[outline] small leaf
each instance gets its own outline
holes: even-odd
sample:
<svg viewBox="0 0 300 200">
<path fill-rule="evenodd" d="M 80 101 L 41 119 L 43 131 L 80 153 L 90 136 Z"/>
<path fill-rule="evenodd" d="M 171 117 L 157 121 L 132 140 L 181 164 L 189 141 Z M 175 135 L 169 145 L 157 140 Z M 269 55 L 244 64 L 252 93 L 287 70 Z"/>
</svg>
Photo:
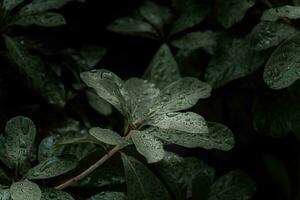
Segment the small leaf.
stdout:
<svg viewBox="0 0 300 200">
<path fill-rule="evenodd" d="M 105 129 L 97 127 L 93 128 L 92 127 L 89 131 L 90 135 L 91 135 L 97 139 L 98 140 L 104 143 L 111 145 L 128 145 L 129 143 L 117 133 L 109 129 Z"/>
<path fill-rule="evenodd" d="M 172 41 L 172 45 L 178 48 L 186 50 L 194 50 L 202 48 L 203 49 L 208 50 L 214 48 L 216 45 L 216 40 L 215 33 L 211 31 L 207 31 L 203 32 L 198 31 L 196 32 L 192 32 L 188 33 L 182 37 L 176 40 Z"/>
<path fill-rule="evenodd" d="M 8 190 L 6 189 L 4 189 L 0 188 L 0 196 L 1 200 L 11 200 L 11 196 Z"/>
<path fill-rule="evenodd" d="M 15 165 L 15 167 L 20 166 L 30 155 L 31 150 L 33 146 L 36 134 L 36 129 L 34 123 L 28 118 L 22 116 L 18 116 L 11 119 L 7 122 L 5 129 L 5 146 L 6 152 L 8 156 L 9 161 Z"/>
<path fill-rule="evenodd" d="M 85 60 L 87 65 L 91 68 L 97 65 L 100 61 L 104 57 L 106 53 L 106 49 L 105 48 L 94 45 L 84 45 L 80 52 L 82 56 L 83 56 Z"/>
<path fill-rule="evenodd" d="M 140 10 L 141 15 L 150 23 L 152 24 L 158 29 L 162 31 L 165 24 L 169 24 L 172 18 L 172 14 L 171 10 L 166 7 L 162 6 L 159 5 L 151 1 L 147 1 L 149 0 L 143 2 L 139 10 Z"/>
<path fill-rule="evenodd" d="M 247 10 L 253 6 L 254 6 L 255 2 L 255 0 L 225 0 L 227 1 L 221 0 L 217 0 L 216 3 L 217 13 L 216 11 L 216 16 L 219 22 L 226 28 L 228 28 L 242 20 Z"/>
<path fill-rule="evenodd" d="M 42 191 L 42 196 L 40 200 L 75 200 L 72 196 L 65 192 L 60 190 L 56 190 L 48 188 L 43 188 Z"/>
<path fill-rule="evenodd" d="M 106 101 L 97 95 L 94 91 L 90 90 L 86 92 L 86 95 L 88 99 L 89 103 L 91 106 L 93 108 L 99 113 L 105 116 L 109 116 L 112 112 L 112 108 L 110 104 Z"/>
<path fill-rule="evenodd" d="M 23 0 L 3 0 L 2 2 L 2 6 L 4 9 L 9 11 L 13 9 L 17 6 L 23 2 L 25 1 Z"/>
<path fill-rule="evenodd" d="M 10 192 L 12 200 L 40 200 L 42 195 L 39 186 L 36 184 L 27 180 L 23 180 L 25 181 L 16 182 L 12 184 L 10 188 Z"/>
<path fill-rule="evenodd" d="M 259 24 L 255 26 L 250 35 L 251 45 L 256 50 L 263 50 L 275 46 L 279 44 L 283 41 L 287 39 L 292 35 L 296 34 L 297 30 L 290 25 L 285 23 L 263 21 L 259 23 Z"/>
<path fill-rule="evenodd" d="M 102 192 L 100 193 L 95 195 L 88 199 L 91 200 L 126 200 L 127 198 L 125 194 L 121 192 Z"/>
<path fill-rule="evenodd" d="M 77 165 L 78 164 L 77 160 L 75 156 L 62 156 L 60 157 L 53 157 L 49 158 L 36 166 L 28 171 L 25 177 L 29 179 L 43 179 L 55 177 L 70 171 L 74 169 Z"/>
<path fill-rule="evenodd" d="M 284 42 L 273 52 L 266 65 L 264 71 L 264 80 L 270 88 L 275 89 L 280 89 L 288 87 L 294 83 L 300 76 L 300 67 L 299 63 L 300 63 L 298 55 L 300 48 L 299 44 L 300 40 L 300 34 L 297 34 Z"/>
<path fill-rule="evenodd" d="M 300 11 L 299 9 L 300 7 L 294 6 L 286 5 L 281 7 L 275 8 L 271 8 L 265 11 L 264 12 L 262 18 L 261 16 L 261 20 L 270 21 L 276 21 L 281 18 L 295 19 L 299 19 L 300 17 Z"/>
<path fill-rule="evenodd" d="M 177 12 L 179 16 L 179 17 L 174 23 L 170 34 L 173 35 L 180 32 L 192 27 L 198 24 L 206 18 L 206 17 L 209 13 L 211 9 L 211 6 L 210 1 L 187 0 L 186 0 L 174 0 L 173 2 L 173 6 Z"/>
<path fill-rule="evenodd" d="M 146 131 L 132 131 L 131 136 L 132 140 L 136 147 L 137 151 L 141 154 L 147 159 L 148 163 L 154 163 L 159 161 L 162 160 L 165 154 L 165 152 L 163 148 L 163 144 L 158 140 L 151 135 Z"/>
<path fill-rule="evenodd" d="M 300 0 L 293 0 L 294 5 L 296 6 L 300 6 Z"/>
<path fill-rule="evenodd" d="M 197 103 L 199 99 L 201 99 L 209 97 L 212 89 L 210 85 L 192 77 L 185 77 L 172 83 L 166 87 L 161 91 L 161 94 L 157 100 L 156 104 L 154 106 L 155 108 L 160 107 L 159 113 L 165 113 L 183 110 L 193 107 Z"/>
<path fill-rule="evenodd" d="M 154 116 L 151 120 L 146 122 L 147 125 L 150 125 L 158 127 L 164 129 L 171 129 L 193 133 L 199 133 L 208 132 L 208 129 L 205 121 L 203 117 L 195 113 L 191 112 L 180 113 L 178 112 L 169 112 L 171 113 L 161 114 L 163 115 Z"/>
<path fill-rule="evenodd" d="M 40 13 L 32 15 L 21 17 L 17 19 L 12 22 L 15 25 L 19 25 L 23 26 L 36 25 L 45 27 L 49 27 L 58 26 L 66 24 L 66 22 L 64 18 L 61 14 L 49 12 L 44 12 L 46 13 Z"/>
<path fill-rule="evenodd" d="M 134 35 L 147 37 L 152 38 L 158 38 L 157 33 L 153 26 L 150 24 L 141 20 L 142 19 L 137 19 L 130 17 L 125 17 L 116 20 L 106 28 L 110 29 L 108 30 L 115 32 L 128 35 Z"/>
<path fill-rule="evenodd" d="M 167 44 L 163 44 L 157 52 L 152 59 L 152 60 L 145 72 L 143 78 L 155 84 L 156 86 L 157 87 L 161 89 L 180 78 L 180 75 L 178 67 L 173 55 L 170 49 Z"/>
<path fill-rule="evenodd" d="M 144 199 L 155 200 L 169 200 L 171 199 L 167 191 L 163 185 L 157 177 L 145 166 L 140 162 L 134 158 L 132 157 L 127 156 L 124 154 L 122 154 L 122 158 L 126 177 L 127 189 L 128 200 L 140 200 Z"/>
<path fill-rule="evenodd" d="M 254 195 L 255 191 L 256 191 L 255 184 L 247 175 L 239 171 L 233 171 L 218 179 L 212 186 L 211 189 L 211 194 L 208 200 L 220 200 L 218 199 L 227 200 L 246 200 L 251 199 L 252 195 Z"/>
<path fill-rule="evenodd" d="M 125 104 L 125 100 L 122 94 L 121 93 L 125 91 L 120 89 L 123 87 L 124 83 L 118 76 L 111 72 L 107 70 L 101 69 L 97 70 L 92 70 L 88 72 L 85 72 L 81 73 L 81 77 L 87 86 L 93 88 L 99 97 L 100 97 L 107 101 L 111 104 L 125 116 L 127 116 L 127 112 Z"/>
</svg>

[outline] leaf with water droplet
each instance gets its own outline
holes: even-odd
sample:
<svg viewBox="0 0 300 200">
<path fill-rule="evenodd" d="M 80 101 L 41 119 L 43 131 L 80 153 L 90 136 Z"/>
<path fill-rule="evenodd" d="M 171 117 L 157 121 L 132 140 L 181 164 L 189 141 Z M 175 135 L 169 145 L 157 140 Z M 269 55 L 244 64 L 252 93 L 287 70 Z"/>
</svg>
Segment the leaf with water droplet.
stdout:
<svg viewBox="0 0 300 200">
<path fill-rule="evenodd" d="M 132 17 L 124 17 L 116 20 L 106 28 L 110 29 L 108 30 L 115 32 L 128 35 L 134 35 L 152 38 L 157 38 L 158 36 L 158 34 L 152 25 L 146 22 L 141 19 L 136 19 Z"/>
<path fill-rule="evenodd" d="M 287 39 L 292 35 L 296 34 L 297 30 L 293 27 L 291 25 L 284 23 L 263 21 L 254 27 L 250 35 L 251 46 L 256 50 L 263 50 L 275 46 L 279 44 L 283 41 Z"/>
<path fill-rule="evenodd" d="M 42 196 L 40 200 L 75 200 L 71 195 L 63 191 L 59 190 L 52 189 L 48 188 L 42 188 Z"/>
<path fill-rule="evenodd" d="M 241 21 L 245 15 L 248 9 L 255 5 L 255 0 L 217 0 L 216 3 L 216 8 L 217 8 L 216 12 L 216 16 L 219 22 L 226 28 L 228 28 L 237 23 Z"/>
<path fill-rule="evenodd" d="M 111 104 L 110 104 L 106 101 L 97 95 L 94 91 L 90 90 L 89 89 L 86 93 L 86 95 L 88 99 L 89 103 L 91 106 L 93 108 L 99 113 L 105 116 L 109 116 L 112 112 L 112 109 Z"/>
<path fill-rule="evenodd" d="M 66 23 L 65 19 L 64 18 L 61 14 L 50 12 L 46 12 L 44 13 L 40 13 L 32 15 L 22 17 L 18 18 L 12 20 L 12 25 L 18 25 L 25 26 L 36 25 L 44 27 L 49 27 L 65 25 Z"/>
<path fill-rule="evenodd" d="M 9 11 L 13 9 L 17 6 L 23 2 L 25 1 L 23 0 L 3 0 L 2 2 L 2 6 L 4 9 Z"/>
<path fill-rule="evenodd" d="M 280 89 L 288 87 L 294 83 L 300 76 L 300 60 L 298 55 L 300 51 L 300 34 L 297 34 L 292 37 L 284 42 L 273 52 L 266 65 L 264 71 L 264 80 L 269 87 L 273 89 Z"/>
<path fill-rule="evenodd" d="M 93 196 L 88 199 L 91 200 L 126 200 L 127 198 L 125 194 L 126 193 L 120 192 L 112 192 L 108 191 L 110 192 L 102 192 Z"/>
<path fill-rule="evenodd" d="M 185 0 L 174 0 L 173 2 L 173 6 L 175 9 L 179 17 L 177 19 L 173 24 L 170 35 L 174 35 L 189 28 L 191 28 L 195 26 L 201 22 L 206 18 L 209 13 L 211 9 L 211 3 L 210 1 L 206 1 L 190 0 L 189 1 Z"/>
<path fill-rule="evenodd" d="M 104 143 L 111 145 L 122 145 L 120 146 L 131 144 L 127 141 L 117 133 L 109 129 L 105 129 L 97 127 L 96 127 L 89 129 L 89 134 L 96 138 L 98 140 Z"/>
<path fill-rule="evenodd" d="M 165 151 L 164 151 L 162 142 L 161 142 L 157 139 L 148 133 L 147 130 L 145 131 L 132 131 L 131 133 L 131 137 L 134 144 L 138 152 L 141 154 L 147 159 L 148 163 L 154 163 L 159 161 L 162 160 L 165 154 Z"/>
<path fill-rule="evenodd" d="M 299 7 L 295 6 L 285 5 L 285 6 L 274 8 L 272 8 L 265 10 L 261 18 L 261 20 L 268 21 L 276 21 L 281 18 L 295 19 L 299 19 L 300 17 L 300 12 Z"/>
<path fill-rule="evenodd" d="M 4 189 L 0 188 L 0 199 L 3 200 L 11 200 L 11 196 L 8 189 Z"/>
<path fill-rule="evenodd" d="M 39 186 L 36 184 L 27 180 L 23 180 L 25 181 L 21 181 L 13 183 L 10 188 L 10 192 L 12 200 L 40 200 L 42 195 Z"/>
<path fill-rule="evenodd" d="M 149 125 L 155 126 L 164 129 L 172 129 L 180 131 L 188 132 L 193 133 L 199 133 L 208 132 L 208 129 L 205 121 L 203 117 L 195 113 L 191 112 L 180 113 L 178 112 L 170 112 L 172 113 L 168 113 L 152 117 L 151 120 L 147 121 L 146 124 Z"/>
<path fill-rule="evenodd" d="M 232 171 L 218 179 L 215 182 L 212 186 L 210 196 L 207 200 L 221 200 L 219 199 L 226 200 L 246 200 L 251 199 L 251 198 L 254 194 L 256 190 L 255 184 L 248 175 L 240 171 Z"/>
<path fill-rule="evenodd" d="M 156 108 L 159 107 L 159 113 L 165 113 L 183 110 L 193 107 L 197 103 L 199 99 L 201 99 L 209 97 L 212 89 L 210 85 L 192 77 L 185 77 L 181 79 L 172 83 L 166 87 L 161 91 L 161 95 L 158 98 L 156 104 L 155 103 Z"/>
<path fill-rule="evenodd" d="M 171 83 L 180 79 L 180 75 L 177 63 L 170 49 L 167 44 L 163 44 L 154 56 L 148 67 L 145 72 L 143 78 L 155 84 L 156 86 L 157 87 L 161 89 L 165 87 Z"/>
<path fill-rule="evenodd" d="M 214 56 L 210 61 L 206 69 L 204 76 L 204 80 L 210 84 L 215 88 L 220 87 L 236 79 L 244 77 L 252 73 L 264 64 L 266 60 L 268 55 L 264 52 L 260 52 L 253 50 L 247 37 L 243 39 L 239 38 L 232 37 L 227 35 L 223 35 L 218 38 L 218 44 L 217 49 Z"/>
<path fill-rule="evenodd" d="M 8 158 L 10 163 L 14 164 L 15 167 L 21 165 L 30 155 L 31 150 L 33 146 L 36 134 L 36 129 L 34 123 L 28 118 L 22 116 L 18 116 L 9 120 L 6 125 L 5 130 L 5 147 Z"/>
<path fill-rule="evenodd" d="M 25 176 L 28 179 L 45 179 L 55 177 L 63 174 L 68 172 L 72 170 L 77 166 L 78 162 L 75 156 L 67 155 L 63 155 L 65 156 L 56 157 L 52 157 L 42 162 L 36 166 L 30 169 Z"/>
<path fill-rule="evenodd" d="M 127 190 L 128 200 L 140 200 L 144 199 L 159 200 L 169 200 L 171 199 L 167 191 L 164 186 L 158 178 L 144 165 L 139 161 L 132 157 L 122 154 L 122 159 L 125 171 Z"/>
<path fill-rule="evenodd" d="M 128 98 L 124 92 L 127 92 L 122 88 L 124 87 L 124 83 L 118 76 L 111 72 L 107 70 L 103 69 L 98 69 L 100 70 L 93 70 L 86 72 L 81 73 L 81 79 L 84 81 L 87 86 L 93 88 L 99 97 L 100 97 L 107 101 L 111 104 L 125 116 L 129 115 L 128 114 L 126 106 L 126 102 L 125 99 Z"/>
</svg>

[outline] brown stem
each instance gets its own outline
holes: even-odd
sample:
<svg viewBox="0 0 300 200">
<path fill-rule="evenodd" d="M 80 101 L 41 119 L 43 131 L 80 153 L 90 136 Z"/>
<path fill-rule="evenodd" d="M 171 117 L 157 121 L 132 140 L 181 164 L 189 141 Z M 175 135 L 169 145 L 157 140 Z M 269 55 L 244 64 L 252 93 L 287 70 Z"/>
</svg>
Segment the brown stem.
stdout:
<svg viewBox="0 0 300 200">
<path fill-rule="evenodd" d="M 104 163 L 115 154 L 125 146 L 123 146 L 117 145 L 106 154 L 99 160 L 87 169 L 78 175 L 59 185 L 54 188 L 60 190 L 61 190 L 66 188 L 74 184 L 80 180 L 87 176 Z M 131 136 L 130 132 L 126 135 L 125 139 L 128 140 Z"/>
</svg>

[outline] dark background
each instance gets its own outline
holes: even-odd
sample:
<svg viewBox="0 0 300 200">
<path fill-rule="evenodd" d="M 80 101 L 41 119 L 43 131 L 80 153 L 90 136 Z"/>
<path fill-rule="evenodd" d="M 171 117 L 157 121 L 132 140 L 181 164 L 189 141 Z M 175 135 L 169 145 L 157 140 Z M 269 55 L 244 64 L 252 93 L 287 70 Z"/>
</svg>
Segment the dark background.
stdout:
<svg viewBox="0 0 300 200">
<path fill-rule="evenodd" d="M 266 101 L 272 101 L 276 98 L 280 98 L 281 91 L 270 91 L 262 80 L 262 69 L 261 69 L 250 76 L 232 82 L 214 91 L 209 99 L 200 101 L 193 110 L 202 115 L 208 120 L 220 122 L 231 128 L 235 135 L 236 145 L 234 149 L 228 152 L 223 152 L 214 150 L 210 151 L 199 149 L 187 150 L 176 146 L 172 149 L 184 155 L 192 155 L 204 160 L 215 168 L 218 176 L 235 169 L 241 169 L 248 173 L 255 181 L 257 185 L 257 193 L 253 199 L 262 199 L 283 200 L 288 199 L 289 190 L 291 190 L 291 200 L 295 197 L 299 187 L 299 174 L 300 170 L 299 159 L 299 141 L 293 133 L 281 138 L 273 138 L 268 136 L 268 130 L 264 133 L 258 133 L 253 126 L 253 106 L 257 98 L 262 98 Z M 160 42 L 138 37 L 126 36 L 110 32 L 106 28 L 114 19 L 130 14 L 140 3 L 136 0 L 112 0 L 108 1 L 94 0 L 87 0 L 86 3 L 70 3 L 59 11 L 67 18 L 67 26 L 51 28 L 42 28 L 34 27 L 21 31 L 25 35 L 40 40 L 42 44 L 51 49 L 58 50 L 67 47 L 78 49 L 84 44 L 96 44 L 107 48 L 107 54 L 98 66 L 108 69 L 125 79 L 134 76 L 140 77 L 154 54 L 160 46 Z M 84 98 L 80 97 L 68 103 L 63 111 L 48 105 L 44 101 L 38 94 L 24 85 L 21 79 L 6 61 L 2 59 L 0 70 L 0 115 L 1 125 L 4 126 L 6 120 L 13 116 L 23 114 L 29 116 L 43 129 L 50 119 L 68 116 L 80 119 L 79 115 L 73 108 L 86 103 Z M 257 16 L 261 10 L 265 9 L 264 5 L 259 3 L 250 10 L 242 23 L 231 28 L 230 33 L 238 35 L 243 35 L 249 32 L 257 22 Z M 272 173 L 280 174 L 281 170 L 277 171 L 277 166 L 269 162 L 271 170 L 266 167 L 266 158 L 271 156 L 282 161 L 286 170 L 292 181 L 292 189 L 288 187 L 282 179 L 278 180 Z M 211 57 L 204 52 L 199 52 L 197 63 L 190 68 L 199 73 L 201 79 L 201 71 Z M 87 112 L 98 118 L 99 123 L 106 123 L 106 119 L 91 109 L 83 106 L 83 110 L 88 108 Z M 222 29 L 220 25 L 207 21 L 201 26 L 211 29 L 218 30 Z M 186 75 L 194 76 L 190 71 L 182 69 Z M 113 117 L 120 117 L 115 112 Z"/>
</svg>

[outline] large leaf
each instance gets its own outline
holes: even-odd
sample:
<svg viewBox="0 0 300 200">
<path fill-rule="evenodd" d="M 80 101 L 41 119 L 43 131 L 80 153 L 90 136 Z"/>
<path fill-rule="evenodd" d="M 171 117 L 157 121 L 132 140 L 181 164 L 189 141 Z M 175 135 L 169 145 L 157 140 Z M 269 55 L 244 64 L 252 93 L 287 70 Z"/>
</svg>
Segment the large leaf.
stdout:
<svg viewBox="0 0 300 200">
<path fill-rule="evenodd" d="M 159 161 L 162 160 L 165 154 L 165 152 L 163 148 L 163 144 L 157 139 L 151 135 L 146 131 L 133 131 L 132 130 L 131 135 L 132 140 L 136 147 L 137 151 L 141 154 L 147 159 L 148 163 L 154 163 Z"/>
<path fill-rule="evenodd" d="M 242 39 L 225 36 L 219 38 L 217 50 L 214 56 L 207 66 L 205 74 L 205 81 L 211 84 L 215 89 L 231 81 L 248 75 L 252 73 L 256 70 L 261 66 L 262 66 L 266 59 L 266 54 L 263 52 L 258 52 L 252 49 L 250 43 L 248 39 Z"/>
<path fill-rule="evenodd" d="M 276 21 L 281 18 L 298 19 L 300 18 L 300 7 L 294 6 L 286 5 L 281 7 L 275 8 L 271 8 L 267 10 L 264 12 L 262 18 L 261 16 L 261 20 L 270 21 Z"/>
<path fill-rule="evenodd" d="M 297 30 L 289 24 L 276 22 L 270 22 L 264 21 L 259 23 L 259 24 L 255 26 L 250 35 L 251 44 L 255 50 L 262 50 L 275 46 L 279 44 L 293 35 L 297 33 Z"/>
<path fill-rule="evenodd" d="M 124 154 L 122 154 L 122 158 L 124 166 L 126 178 L 128 200 L 135 200 L 139 199 L 152 200 L 163 200 L 161 199 L 167 200 L 171 199 L 167 191 L 163 185 L 157 177 L 145 166 L 140 162 L 134 158 L 132 157 L 127 156 Z"/>
<path fill-rule="evenodd" d="M 83 81 L 84 81 L 86 85 L 94 89 L 99 97 L 103 98 L 111 104 L 125 116 L 127 115 L 127 109 L 125 105 L 125 100 L 122 94 L 123 90 L 122 89 L 124 83 L 118 76 L 111 72 L 107 70 L 101 69 L 97 70 L 92 70 L 88 72 L 85 72 L 81 73 L 81 77 Z"/>
<path fill-rule="evenodd" d="M 44 13 L 40 13 L 32 15 L 21 17 L 17 19 L 12 22 L 15 25 L 19 25 L 23 26 L 36 25 L 45 27 L 49 27 L 58 26 L 66 24 L 66 22 L 64 18 L 61 14 L 50 12 L 46 12 Z"/>
<path fill-rule="evenodd" d="M 78 164 L 77 160 L 75 156 L 62 156 L 60 157 L 52 157 L 44 161 L 33 168 L 29 170 L 25 176 L 29 179 L 43 179 L 55 177 L 65 173 L 74 169 L 77 165 Z"/>
<path fill-rule="evenodd" d="M 89 131 L 90 135 L 91 135 L 97 139 L 98 140 L 104 143 L 111 145 L 121 145 L 121 146 L 129 144 L 127 141 L 118 134 L 115 132 L 109 129 L 105 129 L 97 127 L 93 128 L 92 127 Z"/>
<path fill-rule="evenodd" d="M 74 198 L 70 195 L 67 193 L 63 191 L 51 189 L 47 188 L 48 189 L 42 189 L 42 196 L 40 200 L 74 200 Z"/>
<path fill-rule="evenodd" d="M 206 18 L 211 9 L 211 6 L 210 1 L 189 0 L 188 0 L 173 0 L 173 6 L 177 12 L 179 16 L 177 20 L 174 23 L 171 31 L 171 35 L 173 35 L 180 32 L 192 27 L 198 24 Z"/>
<path fill-rule="evenodd" d="M 211 188 L 211 192 L 210 196 L 207 200 L 220 200 L 218 199 L 227 200 L 246 200 L 250 199 L 253 194 L 254 194 L 256 190 L 255 183 L 245 174 L 239 171 L 233 171 L 218 179 L 212 186 Z"/>
<path fill-rule="evenodd" d="M 105 116 L 107 116 L 111 114 L 112 112 L 112 108 L 110 104 L 106 101 L 100 97 L 93 91 L 90 90 L 86 92 L 86 95 L 88 99 L 89 103 L 91 106 L 93 108 L 99 113 Z"/>
<path fill-rule="evenodd" d="M 130 107 L 130 118 L 129 123 L 130 123 L 134 124 L 143 122 L 149 115 L 150 109 L 153 105 L 160 92 L 161 91 L 157 88 L 156 88 L 154 84 L 149 82 L 146 80 L 136 78 L 132 78 L 128 80 L 127 80 L 124 87 L 128 92 L 130 99 L 128 103 Z"/>
<path fill-rule="evenodd" d="M 33 146 L 36 134 L 36 129 L 34 123 L 28 118 L 22 116 L 18 116 L 13 118 L 7 122 L 5 129 L 5 147 L 8 158 L 10 162 L 11 163 L 12 163 L 17 167 L 21 165 L 30 155 L 31 150 Z"/>
<path fill-rule="evenodd" d="M 299 66 L 300 61 L 298 55 L 300 51 L 300 34 L 297 34 L 284 42 L 275 50 L 269 59 L 265 67 L 264 74 L 264 79 L 268 86 L 273 89 L 280 89 L 285 88 L 293 84 L 300 76 L 300 64 Z"/>
<path fill-rule="evenodd" d="M 226 28 L 228 28 L 242 20 L 247 10 L 253 6 L 254 6 L 255 2 L 255 0 L 217 0 L 216 3 L 217 13 L 216 11 L 216 16 L 219 22 Z"/>
<path fill-rule="evenodd" d="M 161 93 L 154 106 L 156 108 L 160 108 L 159 113 L 165 113 L 183 110 L 193 107 L 198 101 L 200 99 L 206 98 L 210 96 L 211 91 L 211 87 L 210 85 L 192 77 L 186 77 L 172 83 L 163 89 Z"/>
<path fill-rule="evenodd" d="M 95 195 L 88 199 L 91 200 L 126 200 L 127 198 L 125 194 L 121 192 L 102 192 L 100 193 Z"/>
<path fill-rule="evenodd" d="M 203 49 L 208 50 L 214 48 L 216 45 L 216 35 L 214 32 L 210 31 L 200 32 L 202 31 L 198 31 L 196 32 L 192 32 L 188 33 L 182 37 L 176 40 L 172 41 L 172 45 L 178 48 L 186 50 L 194 50 L 202 48 Z"/>
<path fill-rule="evenodd" d="M 171 129 L 188 132 L 193 133 L 199 133 L 208 132 L 208 129 L 205 121 L 203 117 L 195 113 L 191 112 L 179 113 L 181 112 L 169 112 L 171 113 L 161 114 L 163 115 L 154 116 L 151 120 L 146 122 L 149 125 L 156 126 L 163 129 Z"/>
<path fill-rule="evenodd" d="M 143 78 L 155 84 L 156 86 L 157 87 L 161 89 L 180 78 L 180 75 L 178 67 L 173 55 L 170 49 L 167 44 L 163 44 L 157 52 L 152 59 L 152 60 L 145 72 Z"/>
<path fill-rule="evenodd" d="M 10 11 L 11 10 L 23 2 L 25 1 L 23 0 L 3 0 L 2 3 L 2 7 L 6 10 Z"/>
<path fill-rule="evenodd" d="M 10 188 L 10 192 L 12 200 L 40 200 L 42 195 L 41 191 L 38 185 L 34 183 L 27 180 L 23 180 L 25 181 L 16 182 L 12 184 Z"/>
<path fill-rule="evenodd" d="M 156 31 L 152 25 L 146 22 L 141 19 L 136 19 L 132 17 L 126 17 L 115 20 L 112 24 L 111 23 L 108 27 L 108 29 L 114 32 L 130 35 L 135 35 L 153 38 L 157 38 L 158 36 Z"/>
</svg>

